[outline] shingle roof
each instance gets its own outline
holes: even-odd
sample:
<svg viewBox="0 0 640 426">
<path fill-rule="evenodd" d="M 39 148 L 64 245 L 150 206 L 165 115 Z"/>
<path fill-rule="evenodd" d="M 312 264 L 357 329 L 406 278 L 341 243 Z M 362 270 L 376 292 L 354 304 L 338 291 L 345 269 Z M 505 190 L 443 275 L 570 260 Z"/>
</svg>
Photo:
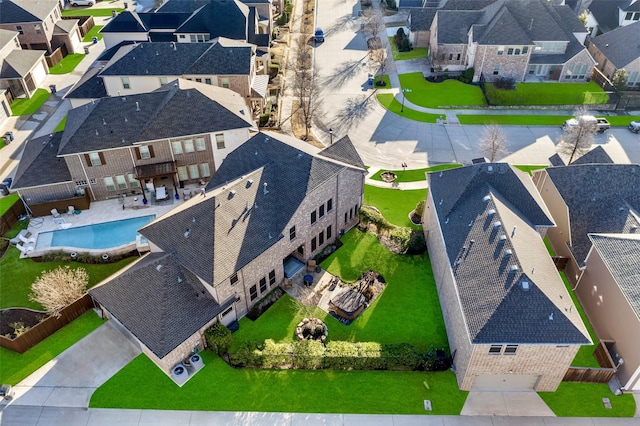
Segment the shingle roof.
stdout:
<svg viewBox="0 0 640 426">
<path fill-rule="evenodd" d="M 186 12 L 191 13 L 197 10 L 206 4 L 210 2 L 210 0 L 168 0 L 161 5 L 156 11 L 158 13 L 167 13 Z"/>
<path fill-rule="evenodd" d="M 210 295 L 198 278 L 186 268 L 180 265 L 175 256 L 159 253 L 151 253 L 114 278 L 102 285 L 92 288 L 89 292 L 94 299 L 108 310 L 126 328 L 156 355 L 160 358 L 164 357 L 189 337 L 210 322 L 233 302 L 233 298 L 218 304 Z M 154 309 L 143 309 L 144 305 Z"/>
<path fill-rule="evenodd" d="M 632 0 L 593 0 L 588 7 L 588 9 L 598 22 L 598 27 L 601 32 L 605 33 L 619 27 L 618 9 L 626 10 L 626 9 L 632 2 Z"/>
<path fill-rule="evenodd" d="M 413 8 L 409 10 L 410 31 L 426 31 L 430 30 L 433 20 L 438 9 L 436 8 Z"/>
<path fill-rule="evenodd" d="M 41 22 L 57 7 L 58 1 L 56 0 L 40 0 L 36 1 L 32 0 L 3 0 L 0 4 L 0 23 L 20 23 Z"/>
<path fill-rule="evenodd" d="M 597 250 L 624 296 L 638 318 L 640 319 L 640 281 L 640 235 L 589 234 L 589 236 L 594 248 Z"/>
<path fill-rule="evenodd" d="M 350 167 L 320 156 L 318 149 L 283 135 L 259 133 L 228 154 L 208 184 L 206 197 L 197 196 L 139 231 L 166 252 L 174 253 L 180 262 L 208 283 L 215 284 L 224 280 L 253 260 L 282 238 L 287 224 L 307 194 L 346 167 Z"/>
<path fill-rule="evenodd" d="M 572 165 L 587 164 L 610 164 L 614 163 L 610 156 L 607 153 L 602 146 L 598 145 L 577 159 L 572 162 Z"/>
<path fill-rule="evenodd" d="M 144 23 L 140 17 L 140 15 L 146 15 L 130 11 L 123 11 L 115 17 L 110 20 L 100 31 L 102 33 L 120 33 L 125 32 L 129 33 L 134 32 L 147 32 L 149 29 Z"/>
<path fill-rule="evenodd" d="M 13 31 L 4 29 L 0 29 L 0 49 L 1 49 L 6 45 L 11 42 L 19 33 L 17 31 Z"/>
<path fill-rule="evenodd" d="M 503 343 L 560 344 L 589 344 L 588 334 L 575 308 L 570 310 L 572 302 L 546 250 L 537 228 L 552 226 L 549 214 L 528 175 L 506 164 L 486 163 L 429 174 L 429 184 L 446 247 L 449 263 L 452 269 L 471 341 L 477 344 Z"/>
<path fill-rule="evenodd" d="M 65 94 L 64 98 L 71 99 L 99 99 L 107 96 L 104 80 L 97 75 L 101 72 L 101 67 L 94 67 L 89 69 L 73 87 Z"/>
<path fill-rule="evenodd" d="M 13 79 L 26 77 L 36 64 L 41 61 L 46 52 L 47 51 L 33 50 L 24 50 L 16 49 L 11 51 L 1 63 L 0 74 L 0 79 Z"/>
<path fill-rule="evenodd" d="M 154 92 L 120 97 L 103 98 L 69 111 L 68 117 L 61 144 L 60 155 L 98 151 L 132 145 L 137 142 L 251 127 L 253 123 L 248 115 L 246 103 L 240 95 L 230 90 L 178 79 L 179 88 L 171 84 Z"/>
<path fill-rule="evenodd" d="M 249 35 L 248 30 L 248 24 L 249 8 L 245 5 L 237 0 L 212 0 L 199 9 L 176 30 L 176 33 L 209 33 L 212 39 L 220 36 L 238 40 L 247 40 Z"/>
<path fill-rule="evenodd" d="M 319 155 L 356 166 L 364 169 L 365 165 L 350 139 L 347 135 L 333 143 L 318 153 Z"/>
<path fill-rule="evenodd" d="M 253 58 L 252 48 L 249 44 L 239 45 L 227 43 L 221 38 L 211 43 L 176 43 L 168 42 L 140 43 L 121 56 L 113 58 L 102 72 L 102 76 L 171 76 L 194 75 L 250 75 Z"/>
<path fill-rule="evenodd" d="M 437 12 L 438 27 L 437 40 L 438 44 L 466 44 L 468 40 L 468 32 L 470 27 L 477 22 L 482 16 L 482 12 L 478 11 L 456 11 L 442 10 Z"/>
<path fill-rule="evenodd" d="M 563 199 L 569 211 L 569 219 L 572 244 L 569 248 L 578 264 L 582 266 L 591 247 L 591 243 L 588 237 L 588 233 L 630 233 L 632 228 L 640 225 L 636 212 L 640 211 L 640 193 L 637 188 L 640 187 L 640 165 L 634 164 L 585 164 L 548 168 L 546 172 Z"/>
<path fill-rule="evenodd" d="M 620 27 L 591 39 L 591 41 L 617 69 L 625 68 L 632 62 L 636 60 L 640 57 L 640 21 L 632 24 Z"/>
<path fill-rule="evenodd" d="M 64 159 L 57 157 L 57 154 L 62 136 L 62 132 L 57 132 L 51 137 L 48 135 L 29 140 L 26 144 L 21 157 L 12 185 L 12 189 L 18 189 L 71 181 L 72 177 Z"/>
</svg>

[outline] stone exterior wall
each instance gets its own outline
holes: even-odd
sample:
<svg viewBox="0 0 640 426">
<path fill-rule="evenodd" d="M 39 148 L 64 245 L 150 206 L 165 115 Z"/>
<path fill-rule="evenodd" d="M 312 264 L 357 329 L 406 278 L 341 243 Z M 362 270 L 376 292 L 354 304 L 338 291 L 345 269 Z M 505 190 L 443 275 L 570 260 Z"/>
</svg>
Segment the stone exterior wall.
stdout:
<svg viewBox="0 0 640 426">
<path fill-rule="evenodd" d="M 429 30 L 422 30 L 420 31 L 411 31 L 409 35 L 410 41 L 413 45 L 414 48 L 428 48 L 430 45 L 430 37 L 431 35 Z"/>
<path fill-rule="evenodd" d="M 532 47 L 531 46 L 526 54 L 512 55 L 508 55 L 509 49 L 520 49 L 521 52 L 523 46 L 503 46 L 481 45 L 477 47 L 473 65 L 474 71 L 474 81 L 482 74 L 487 81 L 493 81 L 503 77 L 512 78 L 516 81 L 523 81 L 526 76 Z M 500 67 L 497 75 L 494 75 L 494 68 L 498 63 Z M 499 47 L 502 47 L 502 54 L 499 54 Z"/>
<path fill-rule="evenodd" d="M 560 77 L 559 82 L 583 82 L 587 81 L 591 77 L 593 70 L 594 64 L 593 59 L 587 50 L 585 49 L 572 58 L 567 61 L 564 65 Z M 568 67 L 571 65 L 587 65 L 587 70 L 583 78 L 579 78 L 573 79 L 574 78 L 566 79 L 567 75 L 572 76 L 568 72 Z"/>
</svg>

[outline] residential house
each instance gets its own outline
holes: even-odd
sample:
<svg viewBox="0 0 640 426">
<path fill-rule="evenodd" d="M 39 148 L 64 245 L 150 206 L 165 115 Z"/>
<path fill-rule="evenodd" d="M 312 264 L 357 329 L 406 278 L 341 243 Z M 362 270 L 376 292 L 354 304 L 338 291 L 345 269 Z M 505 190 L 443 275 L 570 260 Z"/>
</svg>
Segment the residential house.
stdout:
<svg viewBox="0 0 640 426">
<path fill-rule="evenodd" d="M 590 30 L 590 34 L 594 37 L 613 30 L 621 26 L 629 25 L 640 20 L 640 2 L 636 0 L 594 0 L 586 2 L 587 18 L 587 28 Z"/>
<path fill-rule="evenodd" d="M 428 174 L 429 190 L 424 212 L 424 226 L 430 258 L 447 332 L 459 389 L 466 390 L 483 388 L 496 389 L 525 388 L 540 391 L 555 391 L 573 360 L 580 346 L 591 344 L 589 335 L 542 241 L 546 231 L 554 225 L 549 213 L 529 176 L 507 164 L 483 163 L 475 165 Z"/>
<path fill-rule="evenodd" d="M 12 100 L 19 97 L 25 97 L 30 98 L 45 79 L 49 69 L 46 62 L 45 57 L 46 51 L 34 50 L 23 50 L 18 40 L 19 32 L 0 29 L 0 90 L 3 92 L 8 92 L 8 96 L 3 96 L 3 103 L 4 106 L 0 112 L 0 122 L 4 114 L 11 115 L 7 99 Z"/>
<path fill-rule="evenodd" d="M 628 89 L 640 89 L 640 21 L 637 21 L 632 24 L 619 27 L 591 39 L 588 48 L 589 52 L 597 62 L 596 67 L 606 77 L 611 80 L 617 70 L 625 69 L 628 75 L 627 84 Z M 640 8 L 637 16 L 640 16 Z"/>
<path fill-rule="evenodd" d="M 259 24 L 259 13 L 255 6 L 249 6 L 237 0 L 212 0 L 191 2 L 179 0 L 167 2 L 155 12 L 142 13 L 125 11 L 113 19 L 100 31 L 107 49 L 112 47 L 124 41 L 141 41 L 164 42 L 175 41 L 181 43 L 201 43 L 220 37 L 246 42 L 256 45 L 260 50 L 268 51 L 271 32 L 271 26 L 266 27 Z"/>
<path fill-rule="evenodd" d="M 637 314 L 637 280 L 630 288 L 628 283 L 637 269 L 636 258 L 632 258 L 637 243 L 636 238 L 640 224 L 640 194 L 637 189 L 640 182 L 640 164 L 581 164 L 534 171 L 534 181 L 558 227 L 548 231 L 547 236 L 557 255 L 567 261 L 565 272 L 581 302 L 599 338 L 616 342 L 608 346 L 614 360 L 622 357 L 625 361 L 618 371 L 618 376 L 625 389 L 640 389 L 638 378 L 640 362 L 638 358 L 637 344 L 640 331 Z M 625 253 L 618 251 L 623 247 L 631 251 Z"/>
<path fill-rule="evenodd" d="M 585 164 L 612 164 L 614 162 L 602 145 L 598 145 L 574 160 L 573 159 L 572 165 Z M 563 156 L 557 153 L 549 158 L 549 164 L 552 166 L 566 166 L 568 161 L 568 156 L 563 154 Z"/>
<path fill-rule="evenodd" d="M 162 180 L 167 181 L 170 195 L 175 197 L 184 185 L 209 180 L 227 155 L 247 140 L 254 123 L 250 118 L 244 99 L 230 90 L 187 81 L 181 79 L 152 93 L 98 99 L 69 111 L 65 129 L 61 134 L 53 134 L 48 148 L 40 146 L 47 140 L 36 139 L 28 142 L 16 173 L 12 186 L 29 204 L 68 198 L 88 193 L 93 201 L 118 197 L 124 194 L 140 194 L 147 201 L 147 193 L 141 189 L 154 188 Z M 42 164 L 52 163 L 50 172 L 45 173 Z"/>
<path fill-rule="evenodd" d="M 589 78 L 595 62 L 583 44 L 588 33 L 570 8 L 564 5 L 555 5 L 544 0 L 483 0 L 475 2 L 466 2 L 462 0 L 450 0 L 437 9 L 430 27 L 429 58 L 434 68 L 451 71 L 460 71 L 470 68 L 474 69 L 473 81 L 478 81 L 483 77 L 487 82 L 503 78 L 511 78 L 517 82 L 528 80 L 548 80 L 564 82 L 585 81 Z"/>
<path fill-rule="evenodd" d="M 251 110 L 262 111 L 264 104 L 269 76 L 265 74 L 267 68 L 264 64 L 256 70 L 256 47 L 246 43 L 223 38 L 218 38 L 208 43 L 180 43 L 172 42 L 138 43 L 122 47 L 98 75 L 104 80 L 104 85 L 108 96 L 115 96 L 150 92 L 177 78 L 182 78 L 230 89 L 240 94 L 251 106 Z"/>
<path fill-rule="evenodd" d="M 65 93 L 64 98 L 70 101 L 71 108 L 75 108 L 88 103 L 108 96 L 105 86 L 103 78 L 98 75 L 103 68 L 99 66 L 94 66 L 85 72 L 78 82 L 77 82 Z"/>
<path fill-rule="evenodd" d="M 242 317 L 261 299 L 291 275 L 291 263 L 301 266 L 358 222 L 358 209 L 362 202 L 365 168 L 348 136 L 322 150 L 288 136 L 269 133 L 258 133 L 227 156 L 206 188 L 206 193 L 195 197 L 138 231 L 150 241 L 151 253 L 105 283 L 90 290 L 90 294 L 100 306 L 105 315 L 123 326 L 139 343 L 144 353 L 167 374 L 196 347 L 204 348 L 203 331 L 216 321 L 227 324 Z"/>
<path fill-rule="evenodd" d="M 13 0 L 1 0 L 0 5 L 0 28 L 19 32 L 19 42 L 24 50 L 45 50 L 50 54 L 60 47 L 64 57 L 69 53 L 74 53 L 80 48 L 82 39 L 78 26 L 78 20 L 62 21 L 61 16 L 62 5 L 60 0 L 39 0 L 35 1 Z"/>
</svg>

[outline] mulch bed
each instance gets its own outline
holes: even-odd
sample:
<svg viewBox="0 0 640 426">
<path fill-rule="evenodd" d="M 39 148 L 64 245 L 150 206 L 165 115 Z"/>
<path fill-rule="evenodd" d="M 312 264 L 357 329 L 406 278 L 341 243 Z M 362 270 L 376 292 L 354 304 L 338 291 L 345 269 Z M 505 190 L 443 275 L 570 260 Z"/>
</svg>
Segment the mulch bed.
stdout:
<svg viewBox="0 0 640 426">
<path fill-rule="evenodd" d="M 29 309 L 19 308 L 13 308 L 9 309 L 0 310 L 0 334 L 10 338 L 14 338 L 14 328 L 9 325 L 18 322 L 24 323 L 23 324 L 28 327 L 32 327 L 38 324 L 41 320 L 46 319 L 49 315 L 46 313 L 34 311 Z"/>
</svg>

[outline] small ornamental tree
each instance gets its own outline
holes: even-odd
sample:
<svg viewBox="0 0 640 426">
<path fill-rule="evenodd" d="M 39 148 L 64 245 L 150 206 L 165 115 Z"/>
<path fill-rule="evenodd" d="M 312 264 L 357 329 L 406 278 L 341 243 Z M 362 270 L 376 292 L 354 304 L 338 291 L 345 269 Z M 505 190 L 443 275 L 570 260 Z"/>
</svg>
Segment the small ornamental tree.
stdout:
<svg viewBox="0 0 640 426">
<path fill-rule="evenodd" d="M 226 355 L 233 342 L 233 338 L 231 332 L 226 326 L 219 322 L 215 322 L 210 328 L 205 331 L 204 336 L 209 348 L 220 356 Z"/>
<path fill-rule="evenodd" d="M 32 285 L 32 292 L 29 296 L 30 300 L 34 301 L 40 304 L 52 315 L 59 316 L 59 312 L 65 307 L 84 295 L 90 277 L 84 268 L 78 268 L 72 269 L 68 266 L 61 266 L 53 270 L 44 271 L 41 275 Z"/>
</svg>

